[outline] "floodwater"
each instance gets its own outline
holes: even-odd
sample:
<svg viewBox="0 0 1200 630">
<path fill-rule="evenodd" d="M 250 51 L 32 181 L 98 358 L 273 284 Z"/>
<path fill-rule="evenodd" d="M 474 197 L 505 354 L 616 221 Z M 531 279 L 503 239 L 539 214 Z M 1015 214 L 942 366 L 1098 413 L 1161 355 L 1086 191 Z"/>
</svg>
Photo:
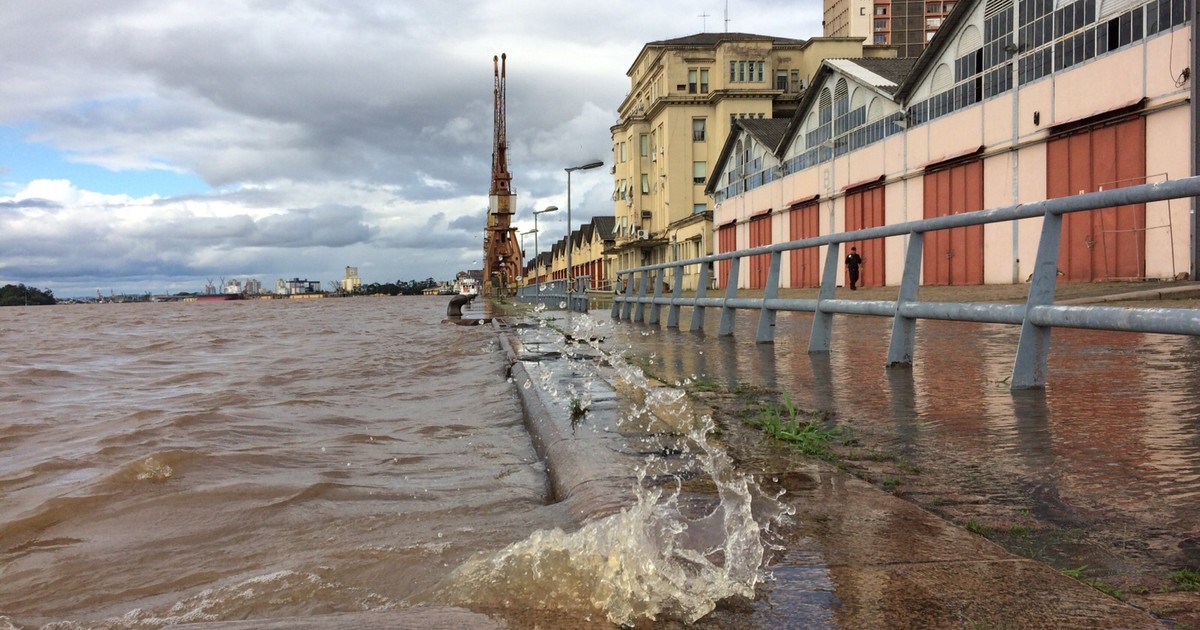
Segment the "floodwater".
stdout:
<svg viewBox="0 0 1200 630">
<path fill-rule="evenodd" d="M 1038 558 L 1058 567 L 1088 566 L 1090 571 L 1113 574 L 1200 568 L 1200 360 L 1200 338 L 1062 329 L 1053 332 L 1046 390 L 1013 392 L 1008 388 L 1020 328 L 1007 326 L 919 320 L 912 368 L 885 368 L 891 319 L 865 316 L 836 316 L 830 354 L 808 354 L 811 313 L 779 313 L 775 344 L 754 344 L 758 313 L 740 311 L 733 337 L 718 337 L 719 309 L 709 309 L 702 334 L 622 321 L 606 328 L 607 344 L 649 365 L 649 369 L 669 382 L 701 377 L 731 388 L 748 385 L 784 392 L 801 408 L 826 411 L 888 452 L 906 460 L 968 503 L 1008 505 L 1011 518 L 1050 525 L 1075 534 L 1074 544 L 1049 545 Z M 925 496 L 935 505 L 946 498 Z M 686 308 L 681 322 L 691 321 Z"/>
<path fill-rule="evenodd" d="M 721 565 L 695 570 L 709 561 L 680 546 L 684 525 L 667 488 L 636 488 L 637 504 L 618 514 L 584 523 L 550 500 L 547 475 L 522 421 L 522 409 L 494 328 L 442 325 L 447 298 L 412 297 L 68 306 L 0 309 L 0 384 L 0 630 L 152 629 L 189 622 L 264 621 L 448 606 L 478 610 L 511 627 L 601 628 L 655 618 L 692 621 L 732 594 L 746 596 L 765 578 L 759 523 L 727 519 Z M 748 503 L 754 482 L 739 483 L 719 453 L 697 449 L 697 457 L 733 507 Z M 765 521 L 775 522 L 789 511 L 780 505 Z M 733 544 L 749 553 L 734 558 Z"/>
<path fill-rule="evenodd" d="M 525 538 L 533 529 L 568 526 L 564 516 L 546 505 L 547 488 L 492 330 L 441 325 L 445 299 L 383 298 L 0 308 L 4 358 L 0 371 L 0 616 L 17 627 L 159 627 L 171 623 L 393 609 L 430 587 L 473 553 Z"/>
</svg>

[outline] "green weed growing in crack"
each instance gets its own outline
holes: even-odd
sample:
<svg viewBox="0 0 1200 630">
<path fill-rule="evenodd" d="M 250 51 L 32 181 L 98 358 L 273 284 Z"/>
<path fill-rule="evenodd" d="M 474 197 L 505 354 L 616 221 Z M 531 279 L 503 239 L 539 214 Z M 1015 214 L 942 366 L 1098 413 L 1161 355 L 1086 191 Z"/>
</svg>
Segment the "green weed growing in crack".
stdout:
<svg viewBox="0 0 1200 630">
<path fill-rule="evenodd" d="M 766 402 L 760 403 L 757 413 L 746 420 L 776 439 L 789 443 L 806 455 L 830 461 L 837 459 L 836 455 L 829 446 L 843 435 L 843 430 L 839 427 L 826 427 L 815 417 L 809 417 L 796 407 L 790 398 L 785 393 L 783 403 Z"/>
<path fill-rule="evenodd" d="M 965 529 L 970 532 L 980 536 L 986 537 L 990 536 L 992 529 L 986 525 L 979 523 L 972 518 L 967 521 L 965 525 Z"/>
<path fill-rule="evenodd" d="M 580 398 L 572 398 L 570 402 L 570 418 L 572 429 L 577 429 L 588 412 L 590 407 L 586 406 Z"/>
<path fill-rule="evenodd" d="M 1200 591 L 1200 571 L 1188 569 L 1184 569 L 1170 573 L 1170 576 L 1175 585 L 1176 590 L 1187 591 Z"/>
<path fill-rule="evenodd" d="M 1059 572 L 1066 576 L 1074 578 L 1095 589 L 1117 599 L 1124 599 L 1122 591 L 1114 586 L 1095 578 L 1088 578 L 1084 577 L 1084 572 L 1088 567 L 1086 565 L 1075 568 L 1060 568 Z"/>
</svg>

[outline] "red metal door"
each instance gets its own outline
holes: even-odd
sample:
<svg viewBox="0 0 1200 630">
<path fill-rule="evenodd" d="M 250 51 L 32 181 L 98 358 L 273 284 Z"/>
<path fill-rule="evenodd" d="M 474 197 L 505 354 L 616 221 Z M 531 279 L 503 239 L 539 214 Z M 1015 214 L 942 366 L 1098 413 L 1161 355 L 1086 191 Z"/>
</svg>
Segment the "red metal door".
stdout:
<svg viewBox="0 0 1200 630">
<path fill-rule="evenodd" d="M 718 253 L 724 253 L 736 250 L 736 224 L 730 223 L 719 228 L 718 233 Z M 719 261 L 718 268 L 718 286 L 725 287 L 729 286 L 728 281 L 729 272 L 731 268 L 731 260 L 726 259 Z M 736 286 L 737 279 L 735 277 L 733 280 Z"/>
<path fill-rule="evenodd" d="M 1138 115 L 1133 119 L 1086 128 L 1050 141 L 1047 150 L 1047 197 L 1052 198 L 1145 183 L 1145 119 Z M 1137 204 L 1064 215 L 1058 270 L 1066 282 L 1082 282 L 1145 277 L 1145 205 Z"/>
<path fill-rule="evenodd" d="M 983 284 L 983 225 L 926 232 L 923 253 L 924 284 L 935 285 Z M 924 215 L 926 219 L 983 209 L 983 162 L 978 160 L 928 172 L 924 176 Z"/>
<path fill-rule="evenodd" d="M 885 206 L 884 187 L 876 185 L 847 194 L 845 201 L 845 231 L 850 231 L 884 225 L 885 215 Z M 843 259 L 849 252 L 851 247 L 856 247 L 864 262 L 860 269 L 860 286 L 883 286 L 885 281 L 884 249 L 884 239 L 879 238 L 845 243 L 842 253 Z M 849 286 L 849 276 L 847 271 L 844 278 L 845 286 Z"/>
<path fill-rule="evenodd" d="M 770 214 L 764 214 L 752 218 L 749 224 L 749 247 L 756 247 L 771 244 L 771 219 Z M 750 257 L 750 289 L 760 289 L 765 288 L 769 268 L 770 254 L 761 254 Z"/>
<path fill-rule="evenodd" d="M 818 287 L 820 275 L 819 268 L 819 248 L 814 247 L 801 250 L 793 250 L 788 253 L 789 258 L 791 282 L 790 286 L 796 288 Z M 819 236 L 819 203 L 811 202 L 791 210 L 789 214 L 790 240 L 796 240 Z"/>
</svg>

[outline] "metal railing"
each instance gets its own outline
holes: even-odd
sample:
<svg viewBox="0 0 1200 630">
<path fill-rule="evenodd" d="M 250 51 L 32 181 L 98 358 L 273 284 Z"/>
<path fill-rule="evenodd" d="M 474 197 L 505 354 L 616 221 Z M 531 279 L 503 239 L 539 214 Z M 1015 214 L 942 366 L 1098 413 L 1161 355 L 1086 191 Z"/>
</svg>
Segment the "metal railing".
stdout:
<svg viewBox="0 0 1200 630">
<path fill-rule="evenodd" d="M 564 310 L 580 312 L 587 312 L 589 308 L 589 296 L 586 289 L 590 283 L 590 276 L 578 276 L 573 279 L 575 286 L 574 291 L 567 292 L 567 280 L 555 280 L 519 287 L 516 298 L 523 303 L 530 304 L 539 304 L 550 310 Z"/>
<path fill-rule="evenodd" d="M 808 348 L 809 353 L 829 353 L 833 314 L 854 314 L 893 317 L 893 326 L 888 353 L 888 367 L 913 364 L 916 319 L 928 319 L 1021 325 L 1011 384 L 1013 390 L 1045 387 L 1051 328 L 1058 327 L 1200 336 L 1200 309 L 1134 308 L 1054 305 L 1063 214 L 1075 212 L 1199 196 L 1200 176 L 1171 181 L 1139 185 L 1029 203 L 826 235 L 620 271 L 611 311 L 614 318 L 659 324 L 662 306 L 668 306 L 667 327 L 678 328 L 681 306 L 692 307 L 690 331 L 702 330 L 706 307 L 721 307 L 719 335 L 732 335 L 736 309 L 759 310 L 757 343 L 773 343 L 776 315 L 780 310 L 815 313 Z M 917 301 L 926 232 L 1040 217 L 1044 218 L 1027 300 L 1025 305 Z M 908 236 L 903 272 L 896 301 L 834 299 L 841 243 L 893 236 Z M 778 297 L 782 252 L 828 246 L 817 299 L 782 299 Z M 738 297 L 738 280 L 741 261 L 748 256 L 771 255 L 762 298 Z M 707 296 L 709 262 L 730 260 L 723 298 Z M 696 296 L 685 298 L 682 294 L 683 269 L 690 265 L 700 265 Z M 665 297 L 659 270 L 674 269 L 672 295 Z M 653 294 L 647 294 L 652 281 Z"/>
</svg>

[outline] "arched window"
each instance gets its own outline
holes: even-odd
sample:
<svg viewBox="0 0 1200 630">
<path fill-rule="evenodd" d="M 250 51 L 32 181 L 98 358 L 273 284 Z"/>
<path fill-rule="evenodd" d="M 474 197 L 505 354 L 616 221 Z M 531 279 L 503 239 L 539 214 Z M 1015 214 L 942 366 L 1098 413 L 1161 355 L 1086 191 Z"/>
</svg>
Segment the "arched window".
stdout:
<svg viewBox="0 0 1200 630">
<path fill-rule="evenodd" d="M 956 57 L 960 58 L 982 47 L 983 44 L 981 30 L 975 25 L 968 25 L 962 31 L 959 37 L 956 53 Z"/>
<path fill-rule="evenodd" d="M 867 115 L 866 120 L 868 124 L 880 120 L 883 116 L 883 108 L 881 100 L 877 97 L 870 100 L 870 102 L 867 108 Z"/>
<path fill-rule="evenodd" d="M 931 94 L 935 95 L 949 90 L 953 85 L 954 81 L 953 72 L 948 64 L 942 63 L 936 67 L 932 76 L 930 87 Z"/>
<path fill-rule="evenodd" d="M 835 85 L 833 97 L 835 129 L 835 134 L 840 135 L 846 133 L 849 127 L 849 123 L 847 116 L 850 108 L 849 103 L 848 84 L 845 78 L 839 78 Z"/>
</svg>

